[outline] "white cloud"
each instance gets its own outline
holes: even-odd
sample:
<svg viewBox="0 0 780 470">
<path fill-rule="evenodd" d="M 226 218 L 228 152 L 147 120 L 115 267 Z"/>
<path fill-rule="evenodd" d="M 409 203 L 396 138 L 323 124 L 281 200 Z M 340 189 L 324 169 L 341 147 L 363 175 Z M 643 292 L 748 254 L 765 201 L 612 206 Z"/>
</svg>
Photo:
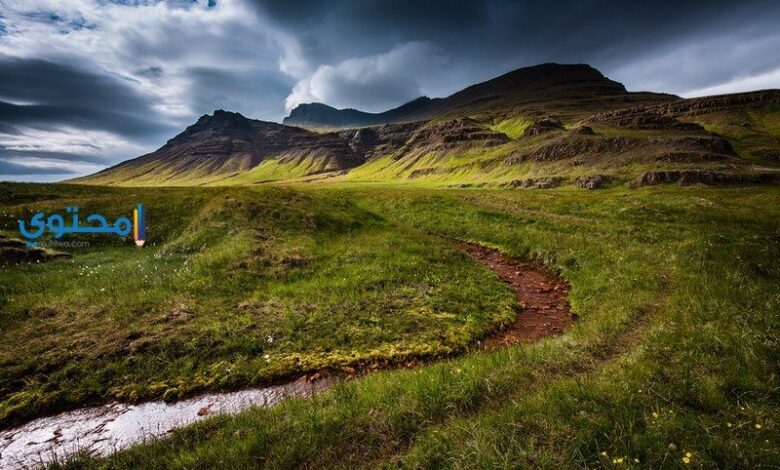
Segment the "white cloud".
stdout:
<svg viewBox="0 0 780 470">
<path fill-rule="evenodd" d="M 351 58 L 334 65 L 320 65 L 313 74 L 298 81 L 290 95 L 286 99 L 285 106 L 288 111 L 301 103 L 314 102 L 322 102 L 337 107 L 358 107 L 363 110 L 374 111 L 381 111 L 417 97 L 425 93 L 427 83 L 434 81 L 442 72 L 442 67 L 445 59 L 430 42 L 409 42 L 397 46 L 386 52 L 372 56 Z"/>
<path fill-rule="evenodd" d="M 31 75 L 48 77 L 28 86 L 6 87 L 0 100 L 21 107 L 39 105 L 36 113 L 15 109 L 26 122 L 0 121 L 6 129 L 27 125 L 17 134 L 0 135 L 0 143 L 17 152 L 64 152 L 103 158 L 108 164 L 147 152 L 165 141 L 161 136 L 191 123 L 198 115 L 220 107 L 260 119 L 281 120 L 284 112 L 301 103 L 315 101 L 379 112 L 421 95 L 442 96 L 520 65 L 550 60 L 591 62 L 633 90 L 646 89 L 678 93 L 688 96 L 780 86 L 776 51 L 780 49 L 780 37 L 769 13 L 753 19 L 755 9 L 739 10 L 746 16 L 699 24 L 686 19 L 681 29 L 673 28 L 657 34 L 631 34 L 593 19 L 602 15 L 580 17 L 556 7 L 537 17 L 501 3 L 454 11 L 454 20 L 435 6 L 414 9 L 418 16 L 411 20 L 405 13 L 410 3 L 330 3 L 320 8 L 292 6 L 287 17 L 253 5 L 251 0 L 220 0 L 210 7 L 208 1 L 0 0 L 0 61 L 10 57 L 32 62 L 39 58 L 74 72 L 68 80 L 55 73 Z M 594 25 L 606 25 L 603 34 L 593 34 Z M 11 83 L 22 83 L 18 75 L 7 74 Z M 603 46 L 628 43 L 629 48 Z M 111 113 L 111 127 L 102 117 Z M 538 18 L 556 19 L 550 25 Z M 74 109 L 92 111 L 80 116 Z M 96 76 L 93 84 L 81 83 Z M 45 113 L 59 113 L 49 120 Z"/>
<path fill-rule="evenodd" d="M 166 2 L 137 5 L 98 2 L 91 0 L 9 0 L 4 3 L 6 32 L 0 44 L 0 54 L 12 57 L 31 57 L 79 64 L 92 71 L 118 76 L 142 93 L 157 101 L 156 110 L 176 122 L 185 122 L 197 111 L 192 108 L 192 91 L 195 85 L 187 70 L 193 68 L 208 68 L 238 71 L 250 69 L 261 71 L 278 68 L 277 32 L 258 17 L 254 9 L 239 1 L 225 0 L 212 7 L 202 0 L 187 8 Z M 156 66 L 158 74 L 143 73 Z"/>
<path fill-rule="evenodd" d="M 780 50 L 780 33 L 753 36 L 752 29 L 743 27 L 714 36 L 700 37 L 667 45 L 662 49 L 648 49 L 647 55 L 629 59 L 621 58 L 625 64 L 614 68 L 609 77 L 624 82 L 629 89 L 675 93 L 684 96 L 698 96 L 720 92 L 748 91 L 750 82 L 762 88 L 777 88 L 780 84 L 777 80 L 771 82 L 776 64 L 777 50 Z"/>
<path fill-rule="evenodd" d="M 295 62 L 299 48 L 295 39 L 272 25 L 258 15 L 257 10 L 243 0 L 221 0 L 211 7 L 206 0 L 189 4 L 161 1 L 127 4 L 90 0 L 1 0 L 3 32 L 0 41 L 0 58 L 40 59 L 77 68 L 95 76 L 111 76 L 118 86 L 126 87 L 148 103 L 148 113 L 136 114 L 135 118 L 180 128 L 190 124 L 199 115 L 219 107 L 230 108 L 253 117 L 280 120 L 283 112 L 282 101 L 291 84 L 280 71 L 283 56 L 287 72 L 306 73 L 307 64 Z M 43 124 L 39 128 L 27 127 L 18 135 L 0 135 L 0 146 L 19 152 L 68 152 L 77 155 L 99 155 L 109 164 L 150 151 L 163 142 L 148 141 L 142 146 L 114 133 Z M 38 95 L 4 100 L 18 105 L 50 105 Z M 110 96 L 99 107 L 121 113 L 126 111 L 121 105 L 114 108 Z M 57 77 L 51 77 L 52 86 L 57 90 Z"/>
<path fill-rule="evenodd" d="M 744 92 L 767 89 L 780 89 L 780 68 L 768 72 L 754 76 L 738 77 L 730 81 L 713 86 L 693 90 L 683 93 L 682 96 L 687 97 L 695 97 Z"/>
<path fill-rule="evenodd" d="M 88 174 L 101 170 L 103 166 L 88 162 L 74 161 L 67 161 L 37 157 L 25 157 L 23 158 L 9 158 L 4 160 L 4 162 L 24 168 L 29 169 L 29 173 L 20 173 L 24 175 L 49 174 L 61 175 L 82 174 Z"/>
<path fill-rule="evenodd" d="M 0 134 L 0 148 L 21 152 L 44 152 L 74 154 L 74 161 L 77 156 L 102 157 L 119 156 L 126 157 L 144 151 L 141 146 L 109 132 L 79 129 L 66 126 L 49 129 L 39 129 L 16 126 L 17 134 Z"/>
</svg>

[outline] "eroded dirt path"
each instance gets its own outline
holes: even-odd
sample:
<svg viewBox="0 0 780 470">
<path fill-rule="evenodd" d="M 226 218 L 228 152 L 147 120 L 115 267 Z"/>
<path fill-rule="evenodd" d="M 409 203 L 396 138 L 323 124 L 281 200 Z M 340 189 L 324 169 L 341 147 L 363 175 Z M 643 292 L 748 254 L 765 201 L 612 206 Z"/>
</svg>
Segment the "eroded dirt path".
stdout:
<svg viewBox="0 0 780 470">
<path fill-rule="evenodd" d="M 334 381 L 329 373 L 316 374 L 283 385 L 232 392 L 206 394 L 173 403 L 158 401 L 134 405 L 115 403 L 69 411 L 48 417 L 36 419 L 14 429 L 0 431 L 0 469 L 36 468 L 82 451 L 97 456 L 105 456 L 145 440 L 163 436 L 172 430 L 195 422 L 216 414 L 234 414 L 255 406 L 271 406 L 289 397 L 307 397 L 329 387 Z M 571 326 L 572 316 L 567 299 L 568 285 L 538 262 L 514 259 L 498 251 L 481 246 L 457 241 L 456 246 L 480 264 L 492 270 L 516 292 L 520 311 L 514 323 L 484 339 L 483 343 L 488 348 L 535 341 L 544 337 L 558 335 Z"/>
<path fill-rule="evenodd" d="M 458 248 L 479 263 L 497 273 L 500 279 L 514 290 L 521 310 L 514 323 L 507 328 L 488 337 L 484 342 L 489 346 L 502 346 L 519 343 L 536 341 L 544 337 L 559 335 L 571 326 L 573 319 L 572 313 L 567 299 L 569 287 L 565 281 L 554 274 L 538 261 L 523 261 L 507 256 L 499 251 L 474 244 L 458 242 Z"/>
</svg>

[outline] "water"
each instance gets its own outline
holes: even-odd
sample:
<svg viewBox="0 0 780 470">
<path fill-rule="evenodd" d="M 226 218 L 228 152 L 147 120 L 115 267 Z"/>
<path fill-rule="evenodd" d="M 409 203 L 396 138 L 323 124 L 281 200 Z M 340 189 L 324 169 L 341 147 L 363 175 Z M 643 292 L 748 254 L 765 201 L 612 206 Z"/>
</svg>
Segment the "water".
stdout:
<svg viewBox="0 0 780 470">
<path fill-rule="evenodd" d="M 105 456 L 140 442 L 165 435 L 172 430 L 218 414 L 234 414 L 254 406 L 266 407 L 271 406 L 290 396 L 307 397 L 327 387 L 330 382 L 325 379 L 309 382 L 303 379 L 290 383 L 277 386 L 233 392 L 208 394 L 173 403 L 158 401 L 134 405 L 113 402 L 105 405 L 80 409 L 34 420 L 16 428 L 0 432 L 0 469 L 21 469 L 36 468 L 82 451 L 95 456 Z"/>
</svg>

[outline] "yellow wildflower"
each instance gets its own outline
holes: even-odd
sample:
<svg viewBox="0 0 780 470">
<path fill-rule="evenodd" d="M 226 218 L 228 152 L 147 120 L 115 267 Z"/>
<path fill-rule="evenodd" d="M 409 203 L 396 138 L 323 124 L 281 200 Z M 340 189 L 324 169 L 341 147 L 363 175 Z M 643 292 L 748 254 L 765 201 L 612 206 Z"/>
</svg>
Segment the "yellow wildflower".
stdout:
<svg viewBox="0 0 780 470">
<path fill-rule="evenodd" d="M 755 426 L 756 429 L 761 429 L 762 427 L 762 425 L 758 423 L 756 423 Z"/>
<path fill-rule="evenodd" d="M 686 456 L 687 457 L 683 457 L 682 460 L 685 464 L 689 464 L 690 462 L 690 458 Z"/>
</svg>

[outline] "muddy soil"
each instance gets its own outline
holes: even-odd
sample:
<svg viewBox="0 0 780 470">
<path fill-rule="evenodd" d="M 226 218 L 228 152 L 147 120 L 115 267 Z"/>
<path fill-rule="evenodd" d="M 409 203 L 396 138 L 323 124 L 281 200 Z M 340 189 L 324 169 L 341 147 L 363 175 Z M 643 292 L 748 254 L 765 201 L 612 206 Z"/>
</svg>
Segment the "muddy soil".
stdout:
<svg viewBox="0 0 780 470">
<path fill-rule="evenodd" d="M 498 251 L 474 244 L 458 243 L 459 248 L 476 261 L 494 271 L 504 283 L 508 284 L 516 294 L 520 311 L 515 322 L 507 328 L 488 337 L 484 342 L 490 346 L 499 346 L 536 341 L 544 337 L 559 335 L 568 329 L 574 320 L 567 298 L 569 287 L 565 281 L 551 272 L 539 261 L 522 261 L 508 256 Z"/>
</svg>

